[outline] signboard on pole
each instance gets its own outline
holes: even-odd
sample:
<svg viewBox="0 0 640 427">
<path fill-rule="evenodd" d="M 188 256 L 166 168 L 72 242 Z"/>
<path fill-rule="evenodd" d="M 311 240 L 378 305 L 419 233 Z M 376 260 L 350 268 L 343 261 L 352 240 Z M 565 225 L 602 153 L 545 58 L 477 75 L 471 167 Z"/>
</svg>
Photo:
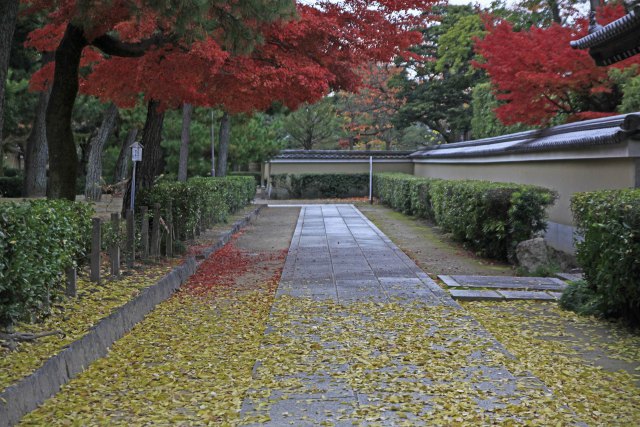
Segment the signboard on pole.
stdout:
<svg viewBox="0 0 640 427">
<path fill-rule="evenodd" d="M 130 210 L 135 211 L 135 203 L 136 181 L 136 168 L 137 162 L 142 161 L 142 155 L 143 147 L 140 143 L 136 141 L 131 147 L 132 153 L 131 151 L 132 156 L 133 166 L 131 187 Z"/>
</svg>

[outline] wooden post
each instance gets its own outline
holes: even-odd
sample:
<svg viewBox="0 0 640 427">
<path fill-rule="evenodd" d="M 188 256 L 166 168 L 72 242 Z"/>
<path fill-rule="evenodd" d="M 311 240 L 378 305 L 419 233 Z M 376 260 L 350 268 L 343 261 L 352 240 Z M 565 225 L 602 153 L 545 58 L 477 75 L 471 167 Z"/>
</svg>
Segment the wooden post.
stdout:
<svg viewBox="0 0 640 427">
<path fill-rule="evenodd" d="M 133 210 L 129 209 L 126 212 L 127 236 L 127 253 L 128 251 L 127 266 L 129 268 L 133 268 L 135 260 L 135 225 L 134 214 Z"/>
<path fill-rule="evenodd" d="M 142 220 L 141 227 L 141 236 L 143 251 L 142 258 L 146 260 L 149 256 L 149 227 L 148 206 L 141 206 L 141 216 Z"/>
<path fill-rule="evenodd" d="M 172 206 L 172 202 L 170 199 L 167 206 L 166 223 L 167 221 L 168 232 L 166 242 L 166 256 L 170 258 L 173 257 L 173 242 L 174 238 L 173 233 L 173 227 Z"/>
<path fill-rule="evenodd" d="M 101 253 L 101 218 L 92 218 L 92 244 L 91 249 L 90 272 L 90 281 L 100 283 L 100 275 Z"/>
<path fill-rule="evenodd" d="M 110 250 L 111 270 L 111 274 L 116 277 L 120 277 L 120 249 L 118 241 L 112 243 Z M 111 221 L 112 229 L 114 233 L 119 234 L 120 230 L 120 213 L 111 213 Z"/>
<path fill-rule="evenodd" d="M 154 257 L 159 257 L 160 253 L 159 249 L 160 247 L 160 204 L 156 203 L 155 205 L 154 203 L 153 223 L 151 237 L 151 255 Z"/>
<path fill-rule="evenodd" d="M 65 271 L 66 277 L 66 282 L 65 295 L 69 297 L 77 297 L 77 273 L 75 268 L 71 267 Z"/>
</svg>

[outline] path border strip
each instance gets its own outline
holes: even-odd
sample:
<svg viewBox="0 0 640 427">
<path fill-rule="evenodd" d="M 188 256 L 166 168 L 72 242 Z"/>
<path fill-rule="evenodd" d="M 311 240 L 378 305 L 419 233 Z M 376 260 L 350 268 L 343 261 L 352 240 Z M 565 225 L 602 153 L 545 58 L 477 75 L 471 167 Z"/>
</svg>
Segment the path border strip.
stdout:
<svg viewBox="0 0 640 427">
<path fill-rule="evenodd" d="M 256 218 L 266 205 L 258 205 L 255 209 L 236 222 L 211 246 L 202 251 L 200 255 L 187 257 L 183 264 L 176 267 L 152 285 L 143 289 L 137 296 L 94 325 L 83 337 L 73 342 L 58 353 L 50 358 L 37 370 L 5 389 L 0 395 L 0 427 L 10 426 L 18 423 L 23 416 L 34 410 L 47 399 L 55 395 L 61 387 L 82 372 L 94 361 L 106 356 L 111 345 L 127 333 L 160 303 L 166 300 L 193 274 L 204 260 L 231 240 L 233 235 Z"/>
</svg>

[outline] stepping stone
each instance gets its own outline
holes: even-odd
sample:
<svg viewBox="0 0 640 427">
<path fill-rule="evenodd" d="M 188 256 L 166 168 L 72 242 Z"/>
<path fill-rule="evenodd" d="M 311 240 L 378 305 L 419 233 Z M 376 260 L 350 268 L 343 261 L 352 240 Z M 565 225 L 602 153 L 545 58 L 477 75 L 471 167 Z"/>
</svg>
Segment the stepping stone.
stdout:
<svg viewBox="0 0 640 427">
<path fill-rule="evenodd" d="M 555 299 L 559 301 L 562 296 L 562 293 L 560 292 L 546 292 L 550 295 Z"/>
<path fill-rule="evenodd" d="M 570 281 L 576 281 L 583 280 L 584 276 L 581 274 L 568 273 L 564 273 L 560 272 L 562 273 L 556 273 L 557 277 L 563 280 Z"/>
<path fill-rule="evenodd" d="M 554 301 L 557 299 L 550 295 L 545 292 L 525 291 L 506 291 L 502 290 L 498 292 L 503 295 L 506 300 L 541 300 Z"/>
<path fill-rule="evenodd" d="M 470 301 L 476 301 L 495 300 L 500 301 L 505 300 L 503 296 L 496 292 L 491 290 L 469 290 L 453 289 L 449 291 L 453 298 L 457 300 Z"/>
<path fill-rule="evenodd" d="M 452 287 L 486 288 L 503 289 L 534 290 L 542 291 L 546 290 L 561 291 L 565 289 L 567 284 L 558 278 L 540 277 L 517 277 L 495 276 L 476 276 L 460 275 L 452 276 L 443 275 L 438 276 L 447 286 Z"/>
</svg>

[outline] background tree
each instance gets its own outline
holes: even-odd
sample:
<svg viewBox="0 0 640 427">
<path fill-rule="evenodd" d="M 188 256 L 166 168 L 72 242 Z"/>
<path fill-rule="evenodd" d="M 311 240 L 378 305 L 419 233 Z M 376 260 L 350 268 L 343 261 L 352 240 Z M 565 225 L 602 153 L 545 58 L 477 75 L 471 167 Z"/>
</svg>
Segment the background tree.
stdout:
<svg viewBox="0 0 640 427">
<path fill-rule="evenodd" d="M 308 150 L 317 149 L 321 147 L 330 147 L 334 148 L 339 139 L 342 123 L 330 98 L 327 98 L 314 104 L 304 104 L 299 108 L 290 114 L 284 119 L 283 126 L 290 147 L 301 148 Z"/>
<path fill-rule="evenodd" d="M 118 114 L 118 110 L 115 104 L 111 103 L 106 107 L 103 117 L 101 125 L 90 141 L 89 145 L 84 194 L 86 200 L 97 201 L 101 200 L 103 180 L 102 167 L 102 155 L 104 147 L 115 127 Z"/>
<path fill-rule="evenodd" d="M 2 148 L 4 141 L 3 133 L 4 123 L 4 112 L 5 88 L 9 66 L 10 55 L 19 6 L 19 0 L 3 0 L 0 4 L 0 176 L 3 175 L 3 169 L 4 157 Z"/>
<path fill-rule="evenodd" d="M 399 134 L 392 120 L 406 100 L 400 94 L 400 88 L 392 84 L 392 80 L 401 73 L 401 69 L 391 64 L 378 64 L 370 63 L 360 69 L 362 76 L 362 88 L 356 93 L 351 94 L 343 91 L 339 93 L 338 110 L 344 116 L 345 126 L 351 141 L 356 140 L 363 142 L 379 141 L 384 144 L 384 149 L 390 150 L 393 142 L 397 141 Z"/>
<path fill-rule="evenodd" d="M 416 123 L 421 123 L 438 132 L 446 142 L 452 142 L 469 137 L 472 113 L 470 108 L 472 88 L 485 79 L 483 73 L 471 67 L 471 61 L 475 56 L 473 41 L 475 37 L 481 37 L 484 33 L 484 26 L 476 10 L 469 6 L 449 6 L 436 9 L 441 19 L 439 24 L 430 26 L 423 30 L 424 43 L 419 51 L 422 59 L 418 61 L 413 61 L 406 64 L 407 72 L 403 74 L 402 90 L 400 94 L 406 98 L 406 102 L 400 109 L 395 119 L 395 123 L 400 129 Z"/>
</svg>

